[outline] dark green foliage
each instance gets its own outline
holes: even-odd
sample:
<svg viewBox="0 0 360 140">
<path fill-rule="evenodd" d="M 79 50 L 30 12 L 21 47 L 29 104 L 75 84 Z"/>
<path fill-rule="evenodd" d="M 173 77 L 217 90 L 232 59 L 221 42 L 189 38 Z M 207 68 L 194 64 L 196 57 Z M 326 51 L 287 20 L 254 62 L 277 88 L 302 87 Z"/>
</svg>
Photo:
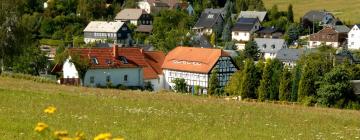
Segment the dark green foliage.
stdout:
<svg viewBox="0 0 360 140">
<path fill-rule="evenodd" d="M 287 15 L 287 19 L 290 23 L 294 22 L 294 17 L 293 8 L 292 4 L 289 4 L 288 9 Z"/>
<path fill-rule="evenodd" d="M 208 94 L 211 95 L 215 95 L 216 93 L 220 93 L 215 91 L 219 88 L 218 72 L 218 71 L 215 67 L 211 73 L 209 81 Z"/>
<path fill-rule="evenodd" d="M 283 71 L 282 76 L 280 81 L 279 90 L 279 100 L 284 101 L 291 101 L 291 80 L 292 80 L 291 76 L 291 72 L 286 66 Z"/>
<path fill-rule="evenodd" d="M 301 28 L 299 24 L 297 23 L 291 23 L 286 32 L 287 37 L 286 39 L 288 44 L 290 44 L 294 43 L 294 41 L 298 40 L 298 39 L 300 35 L 300 29 L 301 31 L 300 27 Z"/>
<path fill-rule="evenodd" d="M 146 82 L 145 81 L 144 89 L 148 91 L 154 91 L 153 86 L 150 81 Z"/>
<path fill-rule="evenodd" d="M 269 99 L 270 95 L 269 94 L 269 88 L 272 83 L 271 82 L 271 74 L 272 76 L 271 69 L 271 61 L 269 58 L 266 62 L 266 64 L 263 71 L 262 75 L 262 79 L 260 81 L 260 85 L 257 90 L 258 94 L 258 98 L 261 102 L 262 101 Z"/>
<path fill-rule="evenodd" d="M 247 42 L 245 46 L 244 53 L 245 57 L 248 58 L 255 60 L 258 60 L 260 55 L 260 50 L 259 50 L 255 41 L 251 41 Z"/>
<path fill-rule="evenodd" d="M 271 84 L 269 88 L 270 100 L 278 100 L 279 98 L 279 87 L 281 74 L 283 69 L 283 65 L 282 64 L 278 59 L 274 59 L 273 61 L 272 59 L 270 66 L 272 75 L 271 76 Z"/>
<path fill-rule="evenodd" d="M 226 23 L 224 29 L 223 27 L 222 37 L 222 41 L 227 42 L 231 40 L 231 19 L 228 19 L 230 20 Z"/>
<path fill-rule="evenodd" d="M 225 87 L 225 92 L 229 95 L 240 95 L 241 85 L 242 76 L 242 72 L 241 71 L 237 71 L 237 72 L 233 74 Z"/>
<path fill-rule="evenodd" d="M 236 0 L 236 8 L 238 12 L 242 11 L 246 11 L 248 9 L 247 0 Z"/>
<path fill-rule="evenodd" d="M 174 89 L 176 92 L 180 92 L 183 93 L 187 92 L 186 87 L 187 86 L 185 80 L 186 79 L 181 78 L 177 78 L 172 81 L 175 85 L 174 88 Z"/>
<path fill-rule="evenodd" d="M 292 102 L 296 102 L 298 99 L 298 89 L 299 83 L 301 76 L 301 67 L 300 65 L 296 65 L 292 72 L 292 78 L 291 93 L 291 100 Z"/>
<path fill-rule="evenodd" d="M 85 76 L 85 75 L 88 70 L 90 67 L 90 60 L 88 58 L 82 57 L 78 54 L 70 54 L 71 58 L 70 60 L 75 66 L 77 71 L 78 71 L 79 77 L 81 80 L 83 84 Z"/>
<path fill-rule="evenodd" d="M 257 78 L 257 73 L 256 68 L 254 64 L 254 61 L 250 59 L 247 59 L 245 62 L 245 66 L 242 72 L 242 78 L 240 87 L 240 94 L 242 97 L 243 98 L 256 98 L 256 93 L 255 91 L 257 87 L 256 88 L 257 83 L 256 83 L 257 81 L 256 76 Z"/>
<path fill-rule="evenodd" d="M 273 5 L 273 7 L 271 9 L 269 14 L 270 20 L 274 21 L 278 19 L 280 17 L 280 13 L 279 13 L 277 5 Z"/>
<path fill-rule="evenodd" d="M 350 78 L 349 74 L 345 68 L 341 66 L 336 66 L 338 67 L 333 68 L 330 72 L 326 73 L 322 79 L 322 83 L 317 91 L 318 97 L 319 95 L 318 102 L 321 104 L 329 107 L 332 106 L 336 105 L 339 107 L 344 107 L 346 103 L 352 96 L 352 88 L 350 82 Z"/>
</svg>

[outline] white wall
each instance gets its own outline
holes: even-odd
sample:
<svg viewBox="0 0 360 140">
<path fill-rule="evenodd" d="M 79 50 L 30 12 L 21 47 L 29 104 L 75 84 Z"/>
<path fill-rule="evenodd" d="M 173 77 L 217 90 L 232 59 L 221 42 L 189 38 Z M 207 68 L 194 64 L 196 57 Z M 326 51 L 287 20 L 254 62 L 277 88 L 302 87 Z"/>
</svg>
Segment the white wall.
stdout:
<svg viewBox="0 0 360 140">
<path fill-rule="evenodd" d="M 110 76 L 113 87 L 114 86 L 121 84 L 127 86 L 141 86 L 141 88 L 144 84 L 143 75 L 143 70 L 140 68 L 122 68 L 120 69 L 89 69 L 86 73 L 84 81 L 84 85 L 86 86 L 90 86 L 95 87 L 96 85 L 100 85 L 105 86 L 107 83 L 106 79 L 108 75 L 109 76 Z M 94 83 L 90 83 L 90 77 L 94 77 Z M 124 81 L 124 77 L 126 74 L 128 78 L 127 81 Z"/>
<path fill-rule="evenodd" d="M 156 79 L 152 79 L 144 80 L 144 82 L 150 82 L 152 84 L 154 91 L 159 91 L 163 89 L 164 89 L 164 79 L 163 75 L 158 75 L 158 78 Z"/>
<path fill-rule="evenodd" d="M 165 77 L 164 76 L 165 85 L 165 89 L 170 89 L 170 85 L 172 90 L 173 89 L 175 85 L 172 81 L 173 79 L 178 78 L 182 78 L 186 80 L 187 85 L 192 85 L 190 86 L 197 85 L 198 85 L 204 88 L 207 88 L 208 86 L 208 78 L 209 78 L 208 74 L 195 73 L 178 71 L 163 69 L 164 73 Z"/>
<path fill-rule="evenodd" d="M 140 1 L 139 3 L 138 1 L 138 6 L 139 8 L 145 10 L 149 15 L 151 12 L 151 7 L 149 3 L 144 1 Z"/>
<path fill-rule="evenodd" d="M 249 41 L 250 40 L 250 36 L 251 36 L 250 32 L 243 32 L 237 31 L 233 31 L 232 34 L 232 40 L 241 41 Z"/>
<path fill-rule="evenodd" d="M 75 65 L 71 62 L 70 61 L 71 57 L 67 58 L 69 59 L 66 59 L 63 65 L 63 78 L 79 78 L 78 71 L 76 69 Z"/>
<path fill-rule="evenodd" d="M 138 25 L 138 20 L 130 20 L 130 23 L 136 26 Z"/>
<path fill-rule="evenodd" d="M 360 30 L 358 26 L 354 26 L 350 31 L 348 34 L 348 49 L 352 49 L 352 50 L 356 49 L 360 49 Z"/>
<path fill-rule="evenodd" d="M 335 48 L 338 48 L 339 46 L 339 42 L 327 42 L 313 41 L 309 41 L 309 47 L 311 48 L 315 48 L 319 46 L 323 43 L 325 43 L 325 45 L 327 45 L 331 46 Z"/>
</svg>

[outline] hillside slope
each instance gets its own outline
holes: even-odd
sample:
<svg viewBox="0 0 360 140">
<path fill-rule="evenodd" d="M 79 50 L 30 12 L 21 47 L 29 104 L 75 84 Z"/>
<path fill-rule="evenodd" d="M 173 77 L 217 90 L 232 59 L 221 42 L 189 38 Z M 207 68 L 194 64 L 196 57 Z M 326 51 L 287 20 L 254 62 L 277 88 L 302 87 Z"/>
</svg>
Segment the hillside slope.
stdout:
<svg viewBox="0 0 360 140">
<path fill-rule="evenodd" d="M 328 11 L 332 11 L 335 16 L 340 18 L 342 21 L 349 22 L 352 24 L 360 23 L 360 0 L 263 0 L 264 3 L 266 8 L 269 9 L 275 4 L 277 4 L 279 8 L 279 10 L 287 10 L 288 5 L 292 3 L 295 16 L 295 21 L 297 21 L 298 22 L 300 17 L 304 15 L 307 11 L 312 10 L 320 10 L 325 9 Z"/>
<path fill-rule="evenodd" d="M 134 91 L 126 91 L 73 87 L 50 84 L 41 84 L 30 81 L 0 77 L 0 139 L 38 139 L 42 137 L 34 131 L 36 123 L 42 121 L 48 124 L 51 131 L 58 130 L 68 130 L 71 135 L 78 131 L 83 131 L 90 140 L 98 133 L 109 132 L 117 136 L 122 136 L 126 139 L 239 139 L 243 140 L 250 139 L 341 139 L 355 139 L 360 137 L 360 111 L 354 111 L 333 109 L 313 108 L 298 106 L 278 105 L 262 103 L 249 103 L 204 97 L 200 97 L 168 93 L 151 94 Z M 57 111 L 50 116 L 43 113 L 43 109 L 50 105 L 56 106 Z"/>
</svg>

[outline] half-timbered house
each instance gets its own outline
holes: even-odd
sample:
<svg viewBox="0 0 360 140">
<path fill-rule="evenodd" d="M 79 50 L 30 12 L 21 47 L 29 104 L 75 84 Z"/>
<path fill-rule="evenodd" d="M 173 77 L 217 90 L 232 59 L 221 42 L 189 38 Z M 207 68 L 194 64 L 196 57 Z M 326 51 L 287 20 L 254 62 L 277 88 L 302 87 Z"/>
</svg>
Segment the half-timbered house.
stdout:
<svg viewBox="0 0 360 140">
<path fill-rule="evenodd" d="M 233 73 L 237 71 L 238 69 L 229 54 L 220 49 L 201 48 L 185 47 L 177 47 L 168 53 L 166 57 L 162 66 L 165 80 L 165 89 L 173 89 L 175 85 L 173 82 L 174 79 L 179 78 L 185 79 L 188 89 L 191 93 L 196 85 L 200 87 L 200 93 L 206 94 L 209 83 L 210 76 L 213 69 L 218 69 L 218 79 L 220 87 L 224 87 L 229 80 Z"/>
</svg>

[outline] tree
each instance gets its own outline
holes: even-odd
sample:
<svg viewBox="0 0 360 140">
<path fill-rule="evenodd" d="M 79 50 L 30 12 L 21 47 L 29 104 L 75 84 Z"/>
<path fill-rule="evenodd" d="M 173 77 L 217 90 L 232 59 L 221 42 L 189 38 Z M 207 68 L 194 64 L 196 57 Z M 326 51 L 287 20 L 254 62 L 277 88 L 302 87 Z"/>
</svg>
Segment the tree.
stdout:
<svg viewBox="0 0 360 140">
<path fill-rule="evenodd" d="M 225 25 L 225 26 L 222 33 L 222 41 L 227 42 L 231 40 L 231 19 L 229 19 Z"/>
<path fill-rule="evenodd" d="M 215 34 L 217 33 L 212 33 L 210 37 L 210 42 L 214 47 L 216 44 L 216 35 Z"/>
<path fill-rule="evenodd" d="M 301 76 L 301 67 L 298 63 L 298 65 L 296 65 L 292 72 L 292 78 L 291 93 L 291 100 L 292 102 L 296 102 L 298 99 L 298 89 L 299 83 Z"/>
<path fill-rule="evenodd" d="M 334 68 L 329 72 L 325 74 L 322 80 L 322 83 L 317 91 L 318 97 L 319 95 L 318 102 L 321 104 L 330 107 L 336 105 L 339 107 L 343 107 L 345 106 L 345 102 L 349 101 L 350 98 L 352 94 L 352 87 L 350 81 L 350 77 L 347 71 L 344 67 L 338 66 Z"/>
<path fill-rule="evenodd" d="M 272 83 L 271 82 L 271 67 L 270 63 L 271 65 L 271 61 L 269 58 L 266 62 L 262 75 L 262 79 L 260 81 L 260 85 L 257 90 L 258 90 L 258 98 L 261 102 L 262 101 L 269 99 L 270 95 L 269 94 L 269 88 Z"/>
<path fill-rule="evenodd" d="M 291 23 L 295 22 L 294 21 L 293 8 L 292 4 L 289 4 L 288 9 L 287 16 L 287 20 Z"/>
<path fill-rule="evenodd" d="M 240 87 L 240 93 L 243 98 L 256 98 L 256 91 L 255 93 L 257 83 L 255 82 L 257 81 L 256 76 L 256 68 L 252 59 L 247 59 L 245 62 L 245 66 L 242 72 L 242 78 Z"/>
<path fill-rule="evenodd" d="M 90 62 L 89 58 L 83 57 L 78 54 L 70 54 L 71 57 L 70 62 L 72 62 L 75 66 L 76 70 L 78 71 L 79 77 L 81 80 L 82 85 L 84 84 L 84 80 L 86 73 L 90 67 Z"/>
<path fill-rule="evenodd" d="M 242 72 L 240 71 L 238 71 L 233 74 L 225 87 L 225 92 L 229 95 L 240 95 L 241 84 L 242 76 Z"/>
<path fill-rule="evenodd" d="M 242 11 L 246 11 L 248 8 L 247 2 L 246 1 L 248 0 L 236 0 L 236 8 L 238 12 L 238 13 Z"/>
<path fill-rule="evenodd" d="M 275 21 L 280 17 L 280 16 L 277 5 L 275 5 L 277 4 L 273 5 L 270 11 L 270 20 Z"/>
<path fill-rule="evenodd" d="M 301 28 L 299 24 L 297 23 L 291 23 L 288 28 L 286 32 L 287 38 L 288 36 L 287 41 L 288 44 L 293 44 L 294 42 L 294 41 L 298 40 L 298 39 L 300 35 L 300 28 Z"/>
<path fill-rule="evenodd" d="M 215 95 L 216 93 L 216 91 L 219 87 L 218 72 L 219 71 L 215 68 L 211 73 L 210 77 L 209 82 L 208 94 L 211 95 Z"/>
<path fill-rule="evenodd" d="M 260 50 L 259 50 L 255 41 L 251 41 L 247 42 L 245 46 L 244 53 L 245 57 L 248 58 L 255 60 L 255 61 L 259 59 Z"/>
<path fill-rule="evenodd" d="M 282 62 L 281 62 L 277 59 L 273 59 L 270 64 L 271 72 L 271 84 L 269 88 L 270 101 L 271 100 L 278 100 L 279 98 L 279 89 L 280 79 L 283 68 Z"/>
<path fill-rule="evenodd" d="M 172 81 L 175 85 L 174 88 L 174 89 L 176 92 L 180 92 L 183 93 L 187 92 L 186 89 L 186 85 L 187 87 L 185 80 L 186 79 L 181 78 L 177 78 Z"/>
<path fill-rule="evenodd" d="M 279 100 L 284 101 L 291 101 L 291 73 L 290 71 L 286 66 L 283 71 L 282 76 L 280 81 L 279 90 Z"/>
</svg>

